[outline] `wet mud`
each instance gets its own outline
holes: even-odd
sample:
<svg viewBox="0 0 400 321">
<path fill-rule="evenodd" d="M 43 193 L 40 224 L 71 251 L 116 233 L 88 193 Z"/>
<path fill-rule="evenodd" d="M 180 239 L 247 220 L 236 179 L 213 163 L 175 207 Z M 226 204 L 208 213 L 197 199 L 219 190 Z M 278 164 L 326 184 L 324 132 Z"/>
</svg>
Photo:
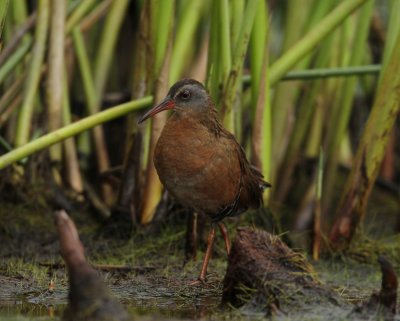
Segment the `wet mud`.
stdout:
<svg viewBox="0 0 400 321">
<path fill-rule="evenodd" d="M 99 236 L 97 224 L 82 218 L 83 213 L 74 213 L 73 218 L 77 225 L 88 259 L 104 282 L 119 302 L 137 319 L 169 319 L 242 320 L 265 319 L 266 315 L 265 310 L 255 309 L 250 305 L 234 307 L 230 304 L 220 305 L 226 288 L 223 283 L 228 261 L 225 254 L 222 240 L 217 244 L 210 264 L 207 285 L 191 287 L 190 282 L 196 279 L 201 265 L 201 251 L 197 262 L 190 261 L 184 266 L 185 223 L 180 226 L 162 226 L 158 232 L 139 231 L 130 240 L 120 241 Z M 0 320 L 61 320 L 68 301 L 68 284 L 67 271 L 61 257 L 52 213 L 39 209 L 34 213 L 28 208 L 20 210 L 23 224 L 16 211 L 6 216 L 8 231 L 0 236 L 3 245 L 0 250 Z M 278 320 L 365 320 L 365 315 L 353 313 L 354 308 L 369 300 L 373 292 L 379 292 L 382 281 L 379 265 L 375 261 L 360 263 L 342 258 L 329 258 L 312 264 L 306 263 L 306 267 L 300 271 L 312 283 L 318 284 L 316 293 L 306 287 L 305 291 L 311 291 L 312 296 L 300 296 L 296 304 L 284 306 L 280 300 L 280 313 L 275 313 L 274 318 Z M 394 271 L 398 274 L 400 269 L 397 264 L 393 264 Z M 234 237 L 237 226 L 229 226 Z M 393 320 L 399 320 L 397 316 Z"/>
</svg>

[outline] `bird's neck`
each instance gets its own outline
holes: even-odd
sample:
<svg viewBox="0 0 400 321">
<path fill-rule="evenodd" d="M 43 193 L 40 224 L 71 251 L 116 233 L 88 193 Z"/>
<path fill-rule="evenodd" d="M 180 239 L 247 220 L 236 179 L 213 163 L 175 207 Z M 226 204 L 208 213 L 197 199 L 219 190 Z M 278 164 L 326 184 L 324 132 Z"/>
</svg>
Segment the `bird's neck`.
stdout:
<svg viewBox="0 0 400 321">
<path fill-rule="evenodd" d="M 192 123 L 195 122 L 200 124 L 208 129 L 209 131 L 217 136 L 219 136 L 222 129 L 222 126 L 219 121 L 217 117 L 217 112 L 214 107 L 210 107 L 207 111 L 188 110 L 182 111 L 177 111 L 171 116 L 170 120 L 174 122 L 188 122 Z"/>
</svg>

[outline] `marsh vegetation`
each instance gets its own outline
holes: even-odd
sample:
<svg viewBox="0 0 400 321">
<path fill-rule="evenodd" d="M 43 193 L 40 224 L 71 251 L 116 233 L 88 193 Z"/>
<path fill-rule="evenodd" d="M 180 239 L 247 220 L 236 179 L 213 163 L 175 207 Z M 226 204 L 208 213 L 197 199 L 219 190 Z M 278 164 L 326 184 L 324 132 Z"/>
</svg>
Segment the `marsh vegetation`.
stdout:
<svg viewBox="0 0 400 321">
<path fill-rule="evenodd" d="M 240 319 L 255 311 L 220 306 L 227 263 L 222 240 L 217 241 L 207 285 L 203 287 L 188 287 L 200 268 L 200 260 L 191 260 L 196 254 L 188 226 L 195 214 L 181 207 L 162 187 L 153 164 L 153 149 L 168 116 L 166 112 L 139 126 L 137 122 L 147 109 L 162 99 L 172 84 L 183 78 L 194 78 L 204 83 L 217 106 L 220 122 L 236 136 L 251 161 L 273 186 L 263 194 L 264 208 L 225 221 L 233 238 L 238 227 L 249 226 L 275 234 L 295 252 L 305 255 L 321 280 L 351 307 L 327 307 L 305 300 L 310 307 L 305 315 L 295 309 L 277 317 L 295 319 L 348 318 L 354 304 L 368 299 L 380 286 L 378 258 L 383 255 L 399 272 L 400 230 L 400 128 L 399 124 L 400 94 L 400 0 L 231 0 L 58 0 L 2 0 L 0 7 L 0 319 L 60 319 L 67 302 L 68 280 L 59 249 L 53 214 L 54 209 L 64 208 L 75 221 L 89 261 L 100 273 L 117 298 L 134 314 L 170 318 Z M 198 258 L 202 257 L 209 221 L 198 214 L 195 234 L 199 235 Z M 265 317 L 265 311 L 251 316 Z"/>
</svg>

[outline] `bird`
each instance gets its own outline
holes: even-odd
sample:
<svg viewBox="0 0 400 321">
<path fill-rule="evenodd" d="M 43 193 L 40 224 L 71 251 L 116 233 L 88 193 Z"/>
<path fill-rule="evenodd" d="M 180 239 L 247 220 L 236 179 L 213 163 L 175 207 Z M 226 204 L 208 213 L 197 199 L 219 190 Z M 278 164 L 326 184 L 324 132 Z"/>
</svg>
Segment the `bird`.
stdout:
<svg viewBox="0 0 400 321">
<path fill-rule="evenodd" d="M 222 221 L 225 217 L 235 216 L 244 212 L 249 208 L 260 208 L 263 204 L 263 191 L 272 185 L 265 181 L 261 172 L 248 161 L 244 150 L 237 141 L 234 135 L 224 128 L 218 119 L 216 105 L 202 83 L 193 79 L 182 79 L 173 85 L 164 99 L 141 117 L 139 124 L 160 112 L 168 110 L 173 110 L 172 115 L 168 118 L 156 144 L 154 151 L 153 161 L 160 180 L 166 189 L 180 204 L 197 212 L 206 214 L 211 220 L 212 226 L 207 239 L 207 247 L 204 257 L 200 274 L 197 281 L 205 283 L 208 264 L 210 260 L 217 227 L 221 230 L 228 256 L 230 251 L 230 243 L 227 230 Z"/>
</svg>

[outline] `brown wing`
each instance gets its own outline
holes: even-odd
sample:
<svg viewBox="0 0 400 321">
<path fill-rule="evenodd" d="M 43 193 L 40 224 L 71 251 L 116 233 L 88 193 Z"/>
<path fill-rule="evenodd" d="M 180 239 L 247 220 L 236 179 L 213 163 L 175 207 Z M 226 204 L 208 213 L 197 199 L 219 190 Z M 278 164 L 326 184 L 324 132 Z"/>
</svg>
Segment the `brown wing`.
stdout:
<svg viewBox="0 0 400 321">
<path fill-rule="evenodd" d="M 271 186 L 268 182 L 264 181 L 263 176 L 259 170 L 248 162 L 244 151 L 240 144 L 236 140 L 234 136 L 226 130 L 222 129 L 221 135 L 225 136 L 227 139 L 226 143 L 231 145 L 234 150 L 235 150 L 240 168 L 239 188 L 236 196 L 233 202 L 224 207 L 216 214 L 212 215 L 212 221 L 219 221 L 225 217 L 238 215 L 250 208 L 257 208 L 263 205 L 263 193 L 264 189 Z"/>
<path fill-rule="evenodd" d="M 254 166 L 248 162 L 244 151 L 242 147 L 237 143 L 237 149 L 238 157 L 240 162 L 242 173 L 242 184 L 241 193 L 239 199 L 239 205 L 245 206 L 253 208 L 257 208 L 263 205 L 263 192 L 265 188 L 272 187 L 268 182 L 264 181 L 263 176 L 259 170 Z"/>
</svg>

